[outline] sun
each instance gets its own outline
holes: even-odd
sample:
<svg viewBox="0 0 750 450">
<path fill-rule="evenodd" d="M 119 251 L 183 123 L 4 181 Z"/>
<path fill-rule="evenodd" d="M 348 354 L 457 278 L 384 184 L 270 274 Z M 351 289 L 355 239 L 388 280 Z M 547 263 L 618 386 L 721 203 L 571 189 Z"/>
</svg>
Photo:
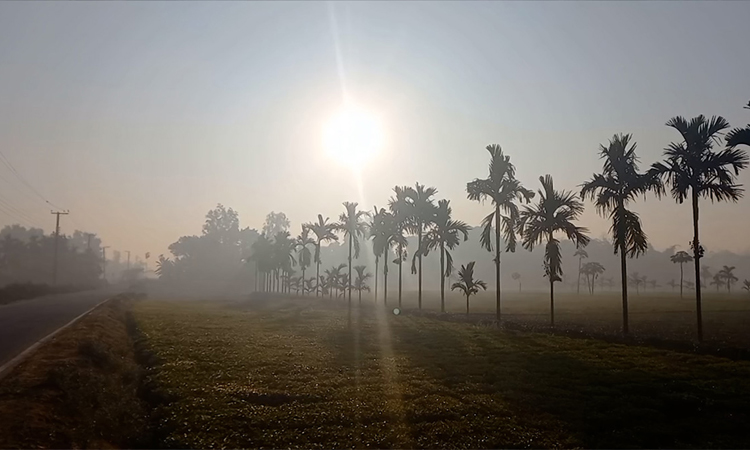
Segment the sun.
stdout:
<svg viewBox="0 0 750 450">
<path fill-rule="evenodd" d="M 383 142 L 383 133 L 378 117 L 363 108 L 348 104 L 339 111 L 325 124 L 323 132 L 323 140 L 324 146 L 329 156 L 338 162 L 356 169 L 361 168 L 379 152 Z"/>
</svg>

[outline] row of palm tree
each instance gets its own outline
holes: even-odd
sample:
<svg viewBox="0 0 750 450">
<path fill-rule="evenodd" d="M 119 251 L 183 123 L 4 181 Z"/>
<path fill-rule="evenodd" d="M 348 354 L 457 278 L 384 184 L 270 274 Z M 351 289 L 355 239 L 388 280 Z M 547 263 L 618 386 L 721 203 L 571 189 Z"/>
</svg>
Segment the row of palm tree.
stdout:
<svg viewBox="0 0 750 450">
<path fill-rule="evenodd" d="M 681 140 L 670 144 L 664 151 L 664 160 L 641 172 L 635 144 L 630 134 L 617 134 L 598 148 L 603 170 L 580 186 L 580 192 L 556 190 L 551 175 L 540 176 L 541 188 L 536 192 L 524 187 L 516 177 L 515 167 L 499 145 L 487 146 L 490 157 L 488 176 L 468 182 L 466 187 L 468 200 L 481 202 L 490 201 L 493 209 L 482 221 L 480 245 L 494 254 L 496 282 L 496 317 L 501 319 L 501 287 L 500 283 L 501 243 L 506 252 L 514 252 L 519 241 L 527 251 L 544 244 L 544 273 L 550 285 L 550 321 L 554 326 L 554 283 L 562 280 L 562 257 L 559 238 L 565 237 L 575 244 L 579 258 L 579 292 L 581 273 L 589 273 L 589 290 L 593 293 L 593 281 L 603 272 L 603 268 L 591 266 L 583 270 L 584 247 L 589 243 L 588 230 L 576 224 L 584 209 L 583 200 L 592 200 L 599 214 L 610 219 L 614 254 L 620 254 L 623 333 L 629 333 L 627 260 L 644 254 L 648 248 L 648 241 L 638 214 L 631 209 L 632 203 L 652 192 L 658 199 L 668 192 L 678 203 L 690 201 L 693 215 L 692 255 L 679 251 L 672 260 L 681 265 L 681 290 L 683 285 L 682 265 L 692 260 L 695 265 L 695 285 L 698 338 L 702 339 L 701 288 L 700 260 L 704 253 L 699 234 L 699 207 L 701 197 L 716 201 L 737 201 L 744 193 L 736 177 L 748 164 L 748 156 L 738 145 L 749 145 L 750 128 L 734 129 L 727 134 L 724 149 L 714 150 L 729 124 L 722 116 L 707 118 L 701 115 L 688 120 L 678 115 L 665 124 L 679 133 Z M 452 218 L 449 200 L 434 201 L 438 189 L 417 183 L 414 187 L 396 186 L 387 208 L 375 208 L 372 214 L 357 209 L 357 203 L 346 202 L 338 223 L 331 223 L 319 214 L 317 222 L 303 224 L 302 234 L 295 241 L 282 234 L 259 244 L 257 251 L 269 246 L 268 253 L 258 258 L 259 270 L 265 274 L 273 274 L 270 286 L 278 289 L 279 272 L 288 274 L 295 258 L 288 252 L 291 245 L 302 252 L 299 257 L 303 273 L 310 261 L 304 257 L 308 244 L 315 247 L 316 280 L 320 280 L 320 252 L 322 242 L 337 241 L 339 232 L 348 240 L 348 279 L 352 280 L 352 256 L 358 258 L 361 238 L 372 239 L 377 274 L 382 259 L 384 288 L 383 301 L 387 303 L 389 250 L 394 248 L 399 269 L 399 305 L 402 297 L 402 264 L 406 261 L 407 233 L 416 236 L 417 249 L 412 253 L 411 271 L 418 276 L 418 308 L 422 308 L 422 259 L 432 251 L 440 251 L 441 311 L 444 311 L 445 279 L 453 271 L 453 261 L 450 251 L 468 238 L 468 225 Z M 461 268 L 472 273 L 472 263 Z M 351 282 L 347 287 L 351 304 Z M 375 276 L 375 297 L 379 290 Z M 319 282 L 315 294 L 320 295 Z"/>
</svg>

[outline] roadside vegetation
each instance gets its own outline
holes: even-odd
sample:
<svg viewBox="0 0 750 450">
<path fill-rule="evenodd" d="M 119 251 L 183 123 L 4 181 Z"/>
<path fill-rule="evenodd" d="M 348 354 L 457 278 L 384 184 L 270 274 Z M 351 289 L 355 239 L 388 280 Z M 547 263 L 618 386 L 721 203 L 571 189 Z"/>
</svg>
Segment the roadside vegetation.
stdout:
<svg viewBox="0 0 750 450">
<path fill-rule="evenodd" d="M 150 407 L 142 398 L 144 392 L 143 385 L 146 373 L 136 362 L 134 347 L 128 329 L 129 296 L 123 295 L 94 310 L 89 316 L 62 332 L 10 372 L 0 383 L 0 448 L 110 448 L 153 447 L 150 429 Z"/>
</svg>

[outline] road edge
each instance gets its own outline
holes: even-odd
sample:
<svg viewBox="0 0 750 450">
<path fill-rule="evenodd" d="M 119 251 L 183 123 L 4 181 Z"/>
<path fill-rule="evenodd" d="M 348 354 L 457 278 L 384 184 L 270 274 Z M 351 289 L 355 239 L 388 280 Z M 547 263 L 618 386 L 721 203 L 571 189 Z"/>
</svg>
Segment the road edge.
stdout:
<svg viewBox="0 0 750 450">
<path fill-rule="evenodd" d="M 0 382 L 17 366 L 30 356 L 43 345 L 53 339 L 57 334 L 73 325 L 97 308 L 116 297 L 116 295 L 106 298 L 70 321 L 28 347 L 9 361 L 0 366 Z"/>
</svg>

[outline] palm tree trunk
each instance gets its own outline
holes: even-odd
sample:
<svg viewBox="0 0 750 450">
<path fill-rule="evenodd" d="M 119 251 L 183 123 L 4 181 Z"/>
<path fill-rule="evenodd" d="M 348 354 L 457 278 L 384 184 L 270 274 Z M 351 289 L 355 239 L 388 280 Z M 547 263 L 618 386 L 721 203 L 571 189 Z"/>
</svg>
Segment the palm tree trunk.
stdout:
<svg viewBox="0 0 750 450">
<path fill-rule="evenodd" d="M 554 279 L 552 275 L 550 275 L 550 301 L 551 309 L 550 307 L 551 317 L 551 326 L 554 327 Z"/>
<path fill-rule="evenodd" d="M 358 301 L 361 306 L 361 297 L 362 289 L 358 289 Z"/>
<path fill-rule="evenodd" d="M 683 297 L 683 283 L 684 285 L 683 278 L 683 263 L 680 263 L 680 289 L 681 300 Z"/>
<path fill-rule="evenodd" d="M 620 217 L 619 220 L 618 239 L 620 242 L 620 248 L 619 248 L 621 268 L 621 281 L 622 303 L 623 327 L 623 334 L 628 336 L 629 330 L 628 297 L 627 272 L 627 257 L 625 245 L 625 234 L 623 212 L 624 205 L 619 205 L 618 208 Z"/>
<path fill-rule="evenodd" d="M 496 205 L 495 216 L 495 247 L 496 253 L 495 257 L 496 273 L 496 319 L 500 322 L 501 316 L 501 297 L 500 274 L 500 210 L 499 205 Z"/>
<path fill-rule="evenodd" d="M 699 217 L 698 194 L 693 186 L 692 191 L 693 223 L 694 229 L 694 240 L 693 244 L 694 250 L 694 256 L 696 280 L 696 303 L 698 340 L 702 342 L 703 336 L 702 321 L 701 298 L 700 269 L 700 255 L 699 228 Z"/>
<path fill-rule="evenodd" d="M 388 246 L 386 245 L 384 249 L 384 290 L 383 288 L 384 294 L 384 305 L 387 305 L 388 285 Z M 420 273 L 421 275 L 421 270 Z"/>
<path fill-rule="evenodd" d="M 466 300 L 466 314 L 469 315 L 469 299 L 470 297 L 467 293 Z"/>
<path fill-rule="evenodd" d="M 444 263 L 445 256 L 445 252 L 443 243 L 441 243 L 440 275 L 441 285 L 441 313 L 445 313 L 445 301 L 444 297 L 445 293 L 445 261 Z"/>
<path fill-rule="evenodd" d="M 379 258 L 377 255 L 375 259 L 376 268 L 374 276 L 374 292 L 375 302 L 377 302 L 378 287 L 379 263 Z"/>
<path fill-rule="evenodd" d="M 403 245 L 399 243 L 399 284 L 398 305 L 400 309 L 402 305 L 402 271 L 403 249 Z"/>
<path fill-rule="evenodd" d="M 577 294 L 580 295 L 580 282 L 582 263 L 582 256 L 579 256 L 578 278 L 577 283 Z"/>
<path fill-rule="evenodd" d="M 304 283 L 306 278 L 305 277 L 305 268 L 303 265 L 302 272 L 302 277 L 301 281 L 302 285 L 302 294 L 304 297 L 305 293 L 305 285 Z"/>
<path fill-rule="evenodd" d="M 354 235 L 350 234 L 349 239 L 349 243 L 348 266 L 348 287 L 347 285 L 348 293 L 348 300 L 350 306 L 351 304 L 351 297 L 352 263 L 352 254 L 353 236 Z"/>
<path fill-rule="evenodd" d="M 316 297 L 320 296 L 320 279 L 319 275 L 320 261 L 320 241 L 318 241 L 316 247 L 316 284 L 315 288 L 316 292 Z"/>
<path fill-rule="evenodd" d="M 422 225 L 421 220 L 419 224 L 418 235 L 418 270 L 418 307 L 420 311 L 422 308 L 422 256 L 421 251 L 422 229 Z"/>
<path fill-rule="evenodd" d="M 550 298 L 551 326 L 554 327 L 554 279 L 556 275 L 552 273 L 553 269 L 552 265 L 550 260 L 549 274 L 548 272 L 550 283 Z M 549 233 L 548 247 L 549 246 L 553 238 L 552 230 Z"/>
</svg>

